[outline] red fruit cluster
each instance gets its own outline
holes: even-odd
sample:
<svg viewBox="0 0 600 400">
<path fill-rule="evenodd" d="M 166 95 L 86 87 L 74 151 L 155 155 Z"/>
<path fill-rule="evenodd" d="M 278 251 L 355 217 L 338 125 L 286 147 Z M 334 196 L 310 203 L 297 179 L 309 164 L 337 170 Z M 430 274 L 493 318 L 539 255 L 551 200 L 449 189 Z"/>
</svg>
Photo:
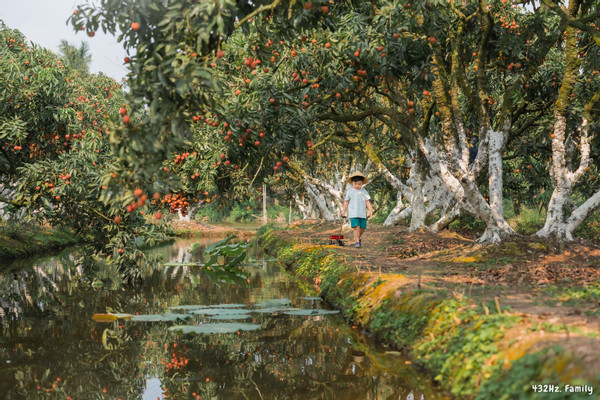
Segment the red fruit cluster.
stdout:
<svg viewBox="0 0 600 400">
<path fill-rule="evenodd" d="M 194 153 L 185 152 L 180 155 L 176 155 L 174 162 L 176 164 L 180 163 L 182 164 L 185 162 L 186 158 L 191 157 L 189 156 L 195 157 L 197 153 L 194 152 Z"/>
<path fill-rule="evenodd" d="M 161 203 L 170 205 L 170 213 L 177 213 L 178 210 L 181 210 L 182 215 L 187 215 L 187 207 L 191 204 L 187 200 L 187 198 L 181 194 L 169 194 L 164 197 L 161 201 Z"/>
<path fill-rule="evenodd" d="M 245 65 L 250 68 L 254 70 L 261 62 L 260 60 L 256 59 L 256 60 L 252 57 L 250 57 L 245 60 Z"/>
</svg>

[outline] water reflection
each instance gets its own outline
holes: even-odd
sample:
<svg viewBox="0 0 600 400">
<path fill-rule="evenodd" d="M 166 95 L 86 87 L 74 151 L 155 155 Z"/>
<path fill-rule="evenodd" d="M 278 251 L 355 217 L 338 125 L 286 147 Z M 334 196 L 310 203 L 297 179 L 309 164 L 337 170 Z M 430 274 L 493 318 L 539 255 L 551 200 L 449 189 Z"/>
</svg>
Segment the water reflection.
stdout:
<svg viewBox="0 0 600 400">
<path fill-rule="evenodd" d="M 386 355 L 345 324 L 339 316 L 292 316 L 280 314 L 252 314 L 252 322 L 262 325 L 261 330 L 217 335 L 184 335 L 167 332 L 172 323 L 117 320 L 105 324 L 90 319 L 94 313 L 115 312 L 138 314 L 162 313 L 177 305 L 237 303 L 250 305 L 270 299 L 285 297 L 291 299 L 294 306 L 305 308 L 317 306 L 299 298 L 307 295 L 272 262 L 258 261 L 247 267 L 251 272 L 249 288 L 215 284 L 193 267 L 175 266 L 146 269 L 144 286 L 134 289 L 121 287 L 117 275 L 105 270 L 93 287 L 74 264 L 75 254 L 66 253 L 55 257 L 34 260 L 31 264 L 11 266 L 11 272 L 0 277 L 0 399 L 154 399 L 158 398 L 199 399 L 428 399 L 439 397 L 429 381 L 418 374 L 397 355 Z M 200 261 L 201 254 L 189 254 L 189 248 L 197 239 L 179 241 L 150 250 L 171 262 Z M 259 249 L 253 247 L 249 256 L 254 259 L 265 259 Z M 195 316 L 193 323 L 209 322 L 204 316 Z"/>
</svg>

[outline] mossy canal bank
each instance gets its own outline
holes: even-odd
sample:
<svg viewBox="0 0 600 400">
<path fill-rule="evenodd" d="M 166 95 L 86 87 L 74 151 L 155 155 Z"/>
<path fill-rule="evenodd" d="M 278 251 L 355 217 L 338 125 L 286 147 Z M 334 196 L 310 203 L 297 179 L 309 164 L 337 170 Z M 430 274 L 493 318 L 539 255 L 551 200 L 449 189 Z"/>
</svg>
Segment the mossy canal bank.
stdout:
<svg viewBox="0 0 600 400">
<path fill-rule="evenodd" d="M 2 223 L 0 226 L 0 260 L 7 261 L 13 260 L 18 258 L 29 257 L 41 253 L 60 250 L 78 244 L 78 239 L 65 229 L 61 229 L 25 223 Z"/>
<path fill-rule="evenodd" d="M 385 345 L 408 353 L 415 363 L 433 375 L 442 388 L 457 398 L 495 399 L 546 398 L 556 399 L 597 398 L 600 391 L 600 332 L 596 319 L 591 318 L 588 324 L 569 318 L 550 318 L 546 315 L 526 312 L 515 303 L 507 307 L 509 294 L 494 287 L 476 287 L 472 285 L 436 287 L 431 272 L 424 268 L 419 258 L 403 260 L 405 270 L 369 266 L 358 250 L 329 245 L 312 234 L 306 235 L 299 231 L 282 231 L 266 227 L 259 231 L 259 240 L 266 250 L 274 254 L 298 277 L 312 284 L 329 303 L 340 310 L 351 323 L 367 331 Z M 462 248 L 453 258 L 470 256 Z M 487 289 L 487 296 L 480 296 Z M 410 270 L 411 260 L 415 268 Z"/>
</svg>

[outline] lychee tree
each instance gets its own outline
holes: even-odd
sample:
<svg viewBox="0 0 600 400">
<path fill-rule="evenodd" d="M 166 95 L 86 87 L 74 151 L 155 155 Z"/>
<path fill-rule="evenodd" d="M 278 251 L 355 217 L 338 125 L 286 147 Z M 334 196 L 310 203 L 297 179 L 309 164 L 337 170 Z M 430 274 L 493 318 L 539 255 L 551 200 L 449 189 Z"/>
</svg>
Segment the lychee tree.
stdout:
<svg viewBox="0 0 600 400">
<path fill-rule="evenodd" d="M 0 179 L 4 193 L 0 201 L 10 204 L 14 211 L 22 220 L 33 219 L 69 228 L 85 245 L 80 262 L 90 267 L 95 259 L 115 266 L 132 282 L 140 279 L 138 266 L 149 260 L 140 249 L 160 237 L 159 225 L 149 223 L 141 211 L 150 212 L 142 206 L 152 200 L 142 193 L 136 196 L 132 187 L 115 203 L 113 194 L 109 188 L 110 182 L 121 183 L 116 173 L 117 160 L 108 141 L 113 116 L 118 115 L 124 101 L 123 92 L 114 80 L 103 75 L 93 75 L 63 66 L 62 59 L 49 51 L 27 42 L 21 34 L 2 25 L 0 33 L 0 135 L 2 142 L 0 149 Z M 134 201 L 139 211 L 126 212 Z"/>
</svg>

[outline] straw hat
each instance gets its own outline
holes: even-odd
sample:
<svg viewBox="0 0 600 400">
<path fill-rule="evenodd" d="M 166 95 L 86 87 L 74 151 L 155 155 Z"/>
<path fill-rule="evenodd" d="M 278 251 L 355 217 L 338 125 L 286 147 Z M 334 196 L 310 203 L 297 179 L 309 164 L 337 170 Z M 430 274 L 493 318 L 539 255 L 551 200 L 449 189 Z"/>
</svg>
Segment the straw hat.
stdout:
<svg viewBox="0 0 600 400">
<path fill-rule="evenodd" d="M 363 185 L 368 183 L 368 178 L 363 174 L 359 171 L 356 171 L 352 173 L 346 180 L 347 183 L 352 184 L 352 178 L 357 177 L 362 177 L 363 179 Z"/>
</svg>

